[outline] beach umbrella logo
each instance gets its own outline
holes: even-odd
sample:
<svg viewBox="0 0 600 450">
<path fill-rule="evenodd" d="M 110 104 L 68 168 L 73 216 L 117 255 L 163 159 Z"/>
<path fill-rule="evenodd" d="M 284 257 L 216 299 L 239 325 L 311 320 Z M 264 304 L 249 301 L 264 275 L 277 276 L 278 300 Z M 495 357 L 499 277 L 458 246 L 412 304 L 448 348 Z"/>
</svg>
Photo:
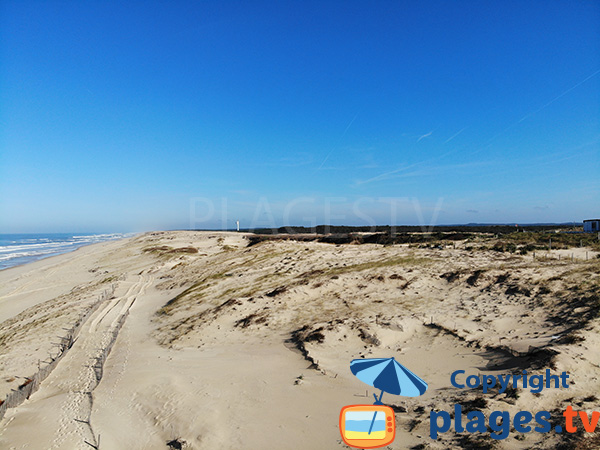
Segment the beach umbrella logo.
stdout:
<svg viewBox="0 0 600 450">
<path fill-rule="evenodd" d="M 410 397 L 420 396 L 426 392 L 428 386 L 426 382 L 392 358 L 384 358 L 356 359 L 351 361 L 350 368 L 353 374 L 361 381 L 381 391 L 379 397 L 374 393 L 375 402 L 371 405 L 351 405 L 343 407 L 340 414 L 340 432 L 345 443 L 352 447 L 367 449 L 382 447 L 392 442 L 395 437 L 395 417 L 393 409 L 384 405 L 381 401 L 384 392 L 395 395 Z"/>
<path fill-rule="evenodd" d="M 427 390 L 428 384 L 405 367 L 399 363 L 393 358 L 356 359 L 351 362 L 350 367 L 353 374 L 360 380 L 382 391 L 376 403 L 381 401 L 381 397 L 385 391 L 390 394 L 414 397 L 422 395 Z"/>
</svg>

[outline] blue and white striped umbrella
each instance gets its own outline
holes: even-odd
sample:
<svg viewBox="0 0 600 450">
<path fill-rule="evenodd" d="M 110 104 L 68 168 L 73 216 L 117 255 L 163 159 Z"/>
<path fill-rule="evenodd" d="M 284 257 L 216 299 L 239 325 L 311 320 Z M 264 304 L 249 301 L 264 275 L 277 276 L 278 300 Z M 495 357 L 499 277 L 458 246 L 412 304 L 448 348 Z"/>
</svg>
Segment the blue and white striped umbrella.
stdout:
<svg viewBox="0 0 600 450">
<path fill-rule="evenodd" d="M 427 390 L 428 384 L 409 370 L 400 364 L 393 358 L 384 358 L 356 359 L 351 362 L 350 369 L 355 376 L 365 383 L 379 389 L 383 392 L 410 397 L 414 397 L 422 395 Z M 381 395 L 378 401 L 381 402 Z"/>
</svg>

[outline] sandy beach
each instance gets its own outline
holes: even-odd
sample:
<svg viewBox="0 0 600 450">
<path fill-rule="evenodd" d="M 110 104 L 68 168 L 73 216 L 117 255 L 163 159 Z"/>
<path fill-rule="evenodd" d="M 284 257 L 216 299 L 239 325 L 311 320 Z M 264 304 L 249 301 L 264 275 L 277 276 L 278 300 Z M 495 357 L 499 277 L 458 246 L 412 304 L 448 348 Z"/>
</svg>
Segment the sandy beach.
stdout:
<svg viewBox="0 0 600 450">
<path fill-rule="evenodd" d="M 342 244 L 276 240 L 250 245 L 245 233 L 176 231 L 147 233 L 133 238 L 91 245 L 69 253 L 0 272 L 0 399 L 25 384 L 27 379 L 59 353 L 61 338 L 81 317 L 86 317 L 70 347 L 36 392 L 16 408 L 9 408 L 0 423 L 0 447 L 8 449 L 164 449 L 181 447 L 192 449 L 321 449 L 344 448 L 338 426 L 339 410 L 345 405 L 371 403 L 376 389 L 362 383 L 348 370 L 352 358 L 393 357 L 429 383 L 427 393 L 414 399 L 384 394 L 383 401 L 396 410 L 396 438 L 390 449 L 496 448 L 501 449 L 599 448 L 597 434 L 513 433 L 506 439 L 494 442 L 487 434 L 441 433 L 437 441 L 429 438 L 431 410 L 451 411 L 456 402 L 483 411 L 551 411 L 557 418 L 568 404 L 587 412 L 599 409 L 600 343 L 599 332 L 600 261 L 592 249 L 554 250 L 544 258 L 474 249 L 461 242 L 439 248 L 421 248 L 412 245 Z M 522 389 L 484 394 L 479 390 L 453 388 L 449 376 L 458 369 L 470 374 L 542 373 L 549 367 L 554 373 L 569 372 L 569 389 L 547 389 L 538 394 Z M 109 346 L 110 354 L 101 368 L 96 359 Z"/>
</svg>

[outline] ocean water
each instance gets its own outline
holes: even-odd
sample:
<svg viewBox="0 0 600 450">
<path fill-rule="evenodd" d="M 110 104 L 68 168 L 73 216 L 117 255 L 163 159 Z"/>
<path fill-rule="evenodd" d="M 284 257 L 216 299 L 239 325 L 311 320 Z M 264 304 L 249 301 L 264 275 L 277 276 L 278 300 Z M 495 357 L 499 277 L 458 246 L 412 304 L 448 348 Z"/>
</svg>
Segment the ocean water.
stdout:
<svg viewBox="0 0 600 450">
<path fill-rule="evenodd" d="M 0 234 L 0 270 L 34 261 L 51 256 L 69 252 L 86 245 L 130 236 L 133 234 L 114 233 L 108 234 L 62 233 L 51 233 L 47 234 Z"/>
</svg>

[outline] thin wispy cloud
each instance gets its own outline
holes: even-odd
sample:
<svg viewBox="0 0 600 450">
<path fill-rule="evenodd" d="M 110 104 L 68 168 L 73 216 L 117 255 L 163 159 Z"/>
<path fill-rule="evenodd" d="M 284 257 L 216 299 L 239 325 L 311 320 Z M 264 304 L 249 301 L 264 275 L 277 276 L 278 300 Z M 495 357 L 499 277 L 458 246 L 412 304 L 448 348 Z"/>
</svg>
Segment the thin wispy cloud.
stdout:
<svg viewBox="0 0 600 450">
<path fill-rule="evenodd" d="M 360 114 L 358 113 L 357 113 L 347 126 L 341 136 L 340 139 L 343 138 L 348 130 L 354 122 L 358 116 Z"/>
<path fill-rule="evenodd" d="M 421 167 L 415 170 L 408 170 L 421 165 L 421 163 L 417 163 L 390 171 L 381 174 L 366 180 L 359 180 L 354 183 L 358 186 L 380 181 L 399 178 L 404 178 L 422 176 L 428 176 L 445 173 L 446 172 L 491 165 L 496 163 L 492 161 L 475 161 L 471 162 L 458 164 L 451 164 Z"/>
<path fill-rule="evenodd" d="M 493 176 L 503 176 L 515 170 L 515 167 L 519 167 L 519 170 L 531 172 L 538 170 L 542 167 L 552 166 L 573 159 L 589 158 L 598 153 L 598 149 L 594 149 L 582 152 L 580 150 L 598 143 L 600 140 L 597 139 L 581 145 L 569 148 L 562 151 L 544 155 L 529 159 L 494 162 L 493 166 L 484 174 L 488 177 Z M 523 178 L 517 181 L 503 185 L 504 192 L 525 192 L 524 187 L 528 186 L 530 182 L 530 178 Z M 587 180 L 585 183 L 589 192 L 596 193 L 600 188 L 600 182 Z M 493 192 L 478 191 L 472 194 L 471 200 L 493 196 Z M 572 187 L 569 192 L 574 193 L 576 188 Z M 553 178 L 544 178 L 546 182 Z M 557 180 L 556 176 L 552 177 Z"/>
<path fill-rule="evenodd" d="M 360 180 L 356 182 L 357 185 L 361 185 L 370 183 L 387 179 L 395 175 L 395 174 L 399 174 L 408 170 L 409 169 L 420 165 L 423 162 L 419 162 L 390 171 L 385 172 L 381 174 L 366 180 Z"/>
<path fill-rule="evenodd" d="M 426 164 L 430 164 L 436 161 L 438 161 L 452 154 L 457 153 L 459 149 L 452 149 L 440 155 L 417 162 L 406 166 L 402 166 L 394 170 L 388 171 L 376 176 L 366 180 L 360 180 L 355 182 L 355 185 L 361 185 L 383 180 L 391 178 L 398 174 L 400 174 L 416 167 L 422 166 Z M 467 126 L 454 135 L 455 136 L 459 134 L 469 126 Z M 431 133 L 433 133 L 434 129 Z"/>
<path fill-rule="evenodd" d="M 472 155 L 479 153 L 490 146 L 496 139 L 503 135 L 508 131 L 524 121 L 528 118 L 534 115 L 548 107 L 555 102 L 600 73 L 600 69 L 599 69 L 586 77 L 582 80 L 578 82 L 540 107 L 523 116 L 523 117 L 506 127 L 502 130 L 496 134 L 485 144 L 482 147 L 471 154 Z"/>
<path fill-rule="evenodd" d="M 557 163 L 578 158 L 590 157 L 598 153 L 597 143 L 598 145 L 600 142 L 600 137 L 588 142 L 572 147 L 567 148 L 560 151 L 545 154 L 527 158 L 517 159 L 513 159 L 511 162 L 511 166 L 518 165 L 521 167 L 534 168 L 542 166 L 553 165 Z M 592 147 L 591 150 L 587 148 Z M 582 150 L 587 149 L 589 150 L 582 151 Z"/>
<path fill-rule="evenodd" d="M 536 114 L 549 106 L 567 94 L 597 75 L 600 74 L 600 69 L 593 73 L 582 80 L 578 82 L 566 90 L 549 101 L 539 108 L 527 114 L 520 119 L 517 123 L 521 123 L 528 118 Z"/>
<path fill-rule="evenodd" d="M 417 142 L 419 142 L 424 139 L 432 135 L 432 134 L 434 130 L 431 131 L 425 134 L 420 136 L 417 140 Z"/>
<path fill-rule="evenodd" d="M 492 165 L 491 161 L 472 162 L 463 164 L 455 164 L 432 166 L 427 166 L 414 171 L 414 169 L 429 163 L 430 164 L 456 152 L 456 150 L 451 150 L 436 157 L 425 160 L 382 173 L 369 179 L 356 181 L 354 186 L 360 186 L 380 181 L 388 180 L 394 178 L 405 178 L 419 176 L 428 176 L 450 170 L 456 170 L 471 167 Z M 583 156 L 575 151 L 597 143 L 598 139 L 585 144 L 566 150 L 549 155 L 540 156 L 540 162 L 524 161 L 520 164 L 528 164 L 535 168 L 541 164 L 546 165 L 552 164 Z M 466 130 L 470 126 L 466 126 L 449 138 L 445 143 L 450 141 Z M 496 167 L 498 172 L 506 172 L 506 169 L 501 165 Z M 422 136 L 424 137 L 431 135 L 433 131 Z M 513 159 L 512 164 L 516 163 Z M 592 153 L 594 151 L 585 153 Z"/>
<path fill-rule="evenodd" d="M 321 170 L 321 169 L 325 163 L 329 158 L 333 152 L 337 147 L 347 132 L 358 116 L 360 112 L 358 112 L 351 121 L 350 121 L 338 140 L 338 142 L 329 152 L 316 170 L 316 171 Z"/>
<path fill-rule="evenodd" d="M 469 127 L 467 126 L 466 126 L 459 131 L 453 135 L 444 142 L 444 144 L 446 144 L 454 139 L 458 136 Z"/>
</svg>

